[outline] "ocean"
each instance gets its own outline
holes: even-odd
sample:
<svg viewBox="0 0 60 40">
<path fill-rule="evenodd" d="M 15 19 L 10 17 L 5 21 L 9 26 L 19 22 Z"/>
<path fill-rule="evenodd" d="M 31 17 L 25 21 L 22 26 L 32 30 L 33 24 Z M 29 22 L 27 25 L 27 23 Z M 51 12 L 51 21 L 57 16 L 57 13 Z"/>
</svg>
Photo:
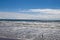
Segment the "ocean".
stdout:
<svg viewBox="0 0 60 40">
<path fill-rule="evenodd" d="M 46 21 L 48 22 L 43 21 L 45 22 L 31 20 L 27 21 L 27 20 L 20 21 L 22 20 L 18 21 L 14 20 L 16 21 L 9 20 L 8 22 L 8 20 L 2 21 L 0 19 L 0 39 L 3 40 L 60 40 L 60 22 L 50 22 Z"/>
</svg>

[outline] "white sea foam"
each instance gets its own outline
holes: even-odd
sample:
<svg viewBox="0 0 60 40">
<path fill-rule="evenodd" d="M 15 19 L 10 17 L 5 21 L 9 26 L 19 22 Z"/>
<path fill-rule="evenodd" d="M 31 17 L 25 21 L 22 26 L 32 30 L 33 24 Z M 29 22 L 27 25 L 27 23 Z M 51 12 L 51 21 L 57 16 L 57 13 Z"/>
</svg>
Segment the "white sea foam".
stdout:
<svg viewBox="0 0 60 40">
<path fill-rule="evenodd" d="M 51 40 L 49 39 L 54 40 L 60 40 L 60 29 L 57 28 L 60 28 L 60 23 L 56 22 L 15 22 L 5 21 L 1 21 L 0 24 L 0 37 L 5 38 L 17 39 L 22 40 Z"/>
</svg>

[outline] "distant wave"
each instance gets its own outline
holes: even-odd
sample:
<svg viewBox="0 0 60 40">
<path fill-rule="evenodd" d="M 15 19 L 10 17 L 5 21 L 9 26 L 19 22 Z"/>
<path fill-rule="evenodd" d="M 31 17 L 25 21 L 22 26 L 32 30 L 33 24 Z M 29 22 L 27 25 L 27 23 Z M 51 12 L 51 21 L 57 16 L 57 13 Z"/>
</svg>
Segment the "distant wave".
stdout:
<svg viewBox="0 0 60 40">
<path fill-rule="evenodd" d="M 60 20 L 41 20 L 29 19 L 0 19 L 0 21 L 21 21 L 32 22 L 60 22 Z"/>
</svg>

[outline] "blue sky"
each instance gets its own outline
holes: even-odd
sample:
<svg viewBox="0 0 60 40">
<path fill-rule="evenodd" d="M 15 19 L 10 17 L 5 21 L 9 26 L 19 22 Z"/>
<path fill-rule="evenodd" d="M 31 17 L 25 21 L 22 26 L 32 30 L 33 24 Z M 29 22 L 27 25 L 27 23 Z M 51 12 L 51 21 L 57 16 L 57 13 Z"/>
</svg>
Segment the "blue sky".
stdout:
<svg viewBox="0 0 60 40">
<path fill-rule="evenodd" d="M 60 0 L 0 0 L 0 18 L 5 18 L 18 19 L 50 19 L 48 20 L 55 19 L 60 19 L 60 15 L 59 17 L 60 13 Z M 21 17 L 21 15 L 22 15 L 22 16 Z"/>
</svg>

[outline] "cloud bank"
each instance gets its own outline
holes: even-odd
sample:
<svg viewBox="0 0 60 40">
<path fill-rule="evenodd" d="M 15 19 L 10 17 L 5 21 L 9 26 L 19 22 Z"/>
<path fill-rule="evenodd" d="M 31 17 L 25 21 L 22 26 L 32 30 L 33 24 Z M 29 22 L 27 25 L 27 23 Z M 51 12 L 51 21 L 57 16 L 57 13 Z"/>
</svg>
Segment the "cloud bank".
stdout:
<svg viewBox="0 0 60 40">
<path fill-rule="evenodd" d="M 50 14 L 60 14 L 60 9 L 31 9 L 27 10 L 23 10 L 19 12 L 35 12 L 44 13 L 47 14 L 45 13 Z"/>
<path fill-rule="evenodd" d="M 38 19 L 43 20 L 41 19 L 46 20 L 60 20 L 60 9 L 30 9 L 26 10 L 21 10 L 17 12 L 0 12 L 0 18 L 5 19 Z"/>
</svg>

